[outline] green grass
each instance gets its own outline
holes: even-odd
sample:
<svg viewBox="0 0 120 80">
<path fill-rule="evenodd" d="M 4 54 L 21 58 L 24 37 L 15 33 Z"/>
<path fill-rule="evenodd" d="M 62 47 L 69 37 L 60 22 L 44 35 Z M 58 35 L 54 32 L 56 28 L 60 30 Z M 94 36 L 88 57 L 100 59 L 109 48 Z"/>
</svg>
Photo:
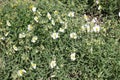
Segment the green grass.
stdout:
<svg viewBox="0 0 120 80">
<path fill-rule="evenodd" d="M 114 5 L 119 1 L 116 0 L 112 3 L 110 8 L 108 8 L 107 2 L 102 0 L 99 5 L 94 2 L 90 2 L 87 0 L 80 0 L 82 1 L 76 0 L 71 1 L 69 0 L 55 0 L 57 1 L 49 0 L 40 0 L 33 1 L 25 0 L 23 1 L 19 0 L 13 1 L 11 0 L 2 5 L 4 2 L 1 3 L 0 14 L 0 80 L 119 80 L 120 78 L 120 26 L 119 22 L 120 17 L 118 15 L 119 10 L 118 5 Z M 90 30 L 93 30 L 94 25 L 97 24 L 101 27 L 99 32 L 86 32 L 88 31 L 81 28 L 86 24 L 90 24 Z M 59 33 L 59 38 L 54 39 L 50 36 L 55 32 Z M 70 34 L 74 32 L 77 34 L 77 39 L 70 38 Z M 56 66 L 53 68 L 50 67 L 50 63 L 54 60 L 56 61 Z M 17 73 L 23 68 L 26 72 L 21 76 Z M 76 53 L 74 62 L 71 59 L 71 53 Z M 97 16 L 97 22 L 92 24 L 91 20 Z M 28 24 L 32 25 L 33 29 L 28 32 Z M 74 17 L 70 17 L 67 15 L 71 12 L 74 12 Z M 84 14 L 88 15 L 89 19 L 87 22 L 84 18 Z M 35 13 L 32 10 L 31 6 L 35 6 L 37 8 Z M 34 43 L 31 41 L 34 36 L 38 36 Z M 59 32 L 60 28 L 64 28 L 67 27 L 64 32 Z M 25 37 L 19 39 L 21 33 L 25 33 Z M 52 18 L 51 20 L 48 19 L 47 14 L 49 12 Z M 36 65 L 35 70 L 31 63 L 32 61 Z M 97 9 L 100 4 L 102 8 L 101 11 Z M 38 22 L 35 21 L 34 18 L 36 15 L 38 18 Z M 55 25 L 51 23 L 54 19 Z M 54 14 L 56 10 L 59 14 Z"/>
</svg>

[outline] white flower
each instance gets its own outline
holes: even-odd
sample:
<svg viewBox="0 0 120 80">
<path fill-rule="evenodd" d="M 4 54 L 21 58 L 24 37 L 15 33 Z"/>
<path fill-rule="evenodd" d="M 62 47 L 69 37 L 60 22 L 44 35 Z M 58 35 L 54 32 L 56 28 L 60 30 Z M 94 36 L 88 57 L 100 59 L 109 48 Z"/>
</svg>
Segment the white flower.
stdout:
<svg viewBox="0 0 120 80">
<path fill-rule="evenodd" d="M 1 37 L 1 40 L 5 40 L 5 37 Z"/>
<path fill-rule="evenodd" d="M 37 23 L 38 21 L 38 17 L 36 16 L 35 15 L 34 19 Z"/>
<path fill-rule="evenodd" d="M 99 0 L 96 0 L 96 3 L 99 4 Z"/>
<path fill-rule="evenodd" d="M 26 73 L 26 70 L 22 69 L 20 71 L 19 69 L 17 73 L 18 75 L 19 76 L 23 76 L 24 73 Z"/>
<path fill-rule="evenodd" d="M 20 33 L 19 36 L 19 38 L 24 38 L 26 36 L 25 33 Z"/>
<path fill-rule="evenodd" d="M 101 10 L 102 8 L 102 6 L 100 4 L 98 7 L 98 10 Z"/>
<path fill-rule="evenodd" d="M 37 36 L 33 36 L 32 40 L 30 41 L 34 43 L 37 41 L 38 37 Z"/>
<path fill-rule="evenodd" d="M 96 32 L 100 32 L 100 26 L 96 24 L 95 25 L 93 28 L 93 31 Z"/>
<path fill-rule="evenodd" d="M 60 27 L 59 32 L 64 32 L 64 30 L 65 29 L 61 28 Z"/>
<path fill-rule="evenodd" d="M 74 17 L 75 15 L 74 16 L 75 12 L 69 12 L 68 15 L 70 17 Z"/>
<path fill-rule="evenodd" d="M 54 40 L 55 39 L 59 38 L 59 33 L 54 32 L 54 33 L 51 34 L 51 36 Z"/>
<path fill-rule="evenodd" d="M 77 39 L 77 35 L 74 31 L 73 33 L 70 33 L 70 38 Z"/>
<path fill-rule="evenodd" d="M 31 65 L 33 69 L 36 69 L 36 64 L 32 62 L 31 61 Z"/>
<path fill-rule="evenodd" d="M 56 61 L 54 60 L 50 62 L 50 67 L 53 68 L 56 66 Z"/>
<path fill-rule="evenodd" d="M 29 30 L 27 31 L 31 31 L 33 28 L 33 26 L 29 24 L 27 29 Z"/>
<path fill-rule="evenodd" d="M 18 51 L 18 48 L 14 45 L 13 44 L 13 49 L 16 51 Z"/>
<path fill-rule="evenodd" d="M 89 19 L 89 17 L 85 14 L 84 13 L 84 18 L 87 22 Z"/>
<path fill-rule="evenodd" d="M 55 21 L 53 20 L 51 20 L 52 25 L 54 26 L 55 25 Z"/>
<path fill-rule="evenodd" d="M 120 11 L 118 14 L 120 18 Z"/>
<path fill-rule="evenodd" d="M 11 26 L 11 23 L 7 20 L 6 22 L 7 26 Z"/>
<path fill-rule="evenodd" d="M 72 61 L 75 61 L 77 59 L 75 57 L 76 53 L 71 53 L 71 55 L 70 56 Z"/>
<path fill-rule="evenodd" d="M 51 19 L 52 18 L 50 13 L 48 11 L 47 16 L 50 21 Z"/>
<path fill-rule="evenodd" d="M 36 12 L 36 7 L 33 6 L 32 9 L 33 12 Z"/>
</svg>

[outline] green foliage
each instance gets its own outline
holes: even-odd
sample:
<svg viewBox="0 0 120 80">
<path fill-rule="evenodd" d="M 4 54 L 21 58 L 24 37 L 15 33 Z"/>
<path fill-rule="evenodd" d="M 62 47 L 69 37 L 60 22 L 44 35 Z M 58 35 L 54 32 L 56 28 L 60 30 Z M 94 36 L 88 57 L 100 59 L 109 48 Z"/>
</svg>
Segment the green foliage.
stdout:
<svg viewBox="0 0 120 80">
<path fill-rule="evenodd" d="M 119 0 L 100 0 L 98 5 L 94 0 L 40 0 L 32 1 L 22 0 L 24 1 L 18 0 L 14 1 L 10 0 L 4 6 L 0 8 L 0 80 L 50 80 L 48 79 L 55 80 L 120 80 L 120 29 L 118 11 L 119 13 Z M 57 39 L 53 39 L 52 34 L 59 32 L 59 36 Z M 52 61 L 56 61 L 56 66 L 52 69 L 50 65 Z M 76 53 L 75 60 L 72 60 L 71 53 Z M 75 40 L 75 34 L 72 39 L 70 36 L 71 33 L 75 33 L 77 37 Z M 23 71 L 22 76 L 20 76 L 19 71 L 24 69 L 26 72 Z M 97 21 L 95 23 L 91 21 L 96 17 Z M 48 13 L 50 14 L 52 19 L 48 18 Z M 36 11 L 33 11 L 33 6 L 36 7 Z M 88 18 L 90 20 L 86 20 L 85 13 Z M 98 10 L 100 4 L 102 8 Z M 60 28 L 65 30 L 60 32 Z M 97 29 L 93 26 L 98 25 Z M 90 27 L 86 27 L 85 25 L 90 25 Z M 100 25 L 100 31 L 98 30 Z M 36 63 L 36 69 L 34 67 Z M 84 27 L 85 30 L 83 30 L 83 25 Z M 90 32 L 88 29 L 90 28 Z M 29 24 L 29 29 L 28 27 Z"/>
</svg>

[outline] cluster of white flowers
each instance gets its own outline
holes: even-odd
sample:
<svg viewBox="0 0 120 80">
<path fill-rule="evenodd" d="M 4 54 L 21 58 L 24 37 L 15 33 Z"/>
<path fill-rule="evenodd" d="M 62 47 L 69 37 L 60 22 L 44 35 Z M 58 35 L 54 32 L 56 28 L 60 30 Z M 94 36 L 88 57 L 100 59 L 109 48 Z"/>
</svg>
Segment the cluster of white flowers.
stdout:
<svg viewBox="0 0 120 80">
<path fill-rule="evenodd" d="M 21 69 L 17 71 L 17 75 L 21 77 L 22 76 L 24 76 L 22 75 L 28 72 L 24 69 Z M 36 64 L 31 61 L 31 68 L 36 69 Z"/>
<path fill-rule="evenodd" d="M 68 23 L 63 21 L 60 17 L 59 15 L 58 17 L 58 21 L 59 19 L 60 23 L 65 25 L 65 27 L 59 28 L 60 29 L 56 32 L 52 33 L 51 36 L 53 39 L 56 39 L 60 37 L 59 34 L 60 33 L 57 33 L 59 32 L 64 33 L 65 31 L 66 28 L 67 30 L 67 25 Z M 77 34 L 75 32 L 71 32 L 73 33 L 70 33 L 70 38 L 75 39 L 77 39 Z M 75 16 L 75 12 L 72 11 L 68 13 L 68 17 L 74 17 Z M 50 12 L 49 14 L 48 12 L 47 16 L 49 19 L 50 21 L 51 17 Z M 53 13 L 57 15 L 59 13 L 56 11 Z M 55 21 L 52 21 L 52 25 L 55 25 L 54 22 Z"/>
<path fill-rule="evenodd" d="M 97 24 L 98 22 L 97 18 L 95 16 L 91 21 L 89 18 L 85 13 L 84 16 L 85 21 L 87 21 L 87 23 L 85 25 L 81 26 L 82 30 L 83 31 L 92 32 L 96 32 L 96 33 L 100 32 L 101 28 L 100 25 Z M 91 26 L 91 24 L 92 24 L 92 25 Z"/>
<path fill-rule="evenodd" d="M 95 33 L 100 32 L 101 27 L 99 26 L 101 25 L 95 24 L 91 29 L 90 25 L 86 24 L 87 25 L 82 26 L 82 30 L 84 31 L 87 30 L 87 32 L 97 32 Z"/>
</svg>

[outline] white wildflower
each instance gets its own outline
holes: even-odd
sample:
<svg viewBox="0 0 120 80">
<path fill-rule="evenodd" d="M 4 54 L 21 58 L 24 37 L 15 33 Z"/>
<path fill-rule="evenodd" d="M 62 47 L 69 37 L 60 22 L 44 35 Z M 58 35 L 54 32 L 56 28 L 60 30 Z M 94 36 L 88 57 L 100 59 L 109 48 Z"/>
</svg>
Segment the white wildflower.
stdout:
<svg viewBox="0 0 120 80">
<path fill-rule="evenodd" d="M 7 26 L 11 26 L 11 22 L 10 24 L 9 20 L 6 21 Z"/>
<path fill-rule="evenodd" d="M 70 17 L 74 17 L 75 16 L 75 12 L 71 11 L 73 12 L 69 12 L 68 15 Z"/>
<path fill-rule="evenodd" d="M 59 33 L 54 32 L 54 33 L 51 34 L 51 36 L 54 40 L 55 39 L 59 38 Z"/>
<path fill-rule="evenodd" d="M 98 7 L 98 10 L 101 10 L 102 8 L 102 6 L 100 4 Z"/>
<path fill-rule="evenodd" d="M 25 33 L 20 33 L 19 36 L 19 38 L 25 38 L 26 34 L 25 36 Z"/>
<path fill-rule="evenodd" d="M 50 13 L 48 11 L 47 16 L 50 21 L 52 18 Z"/>
<path fill-rule="evenodd" d="M 5 37 L 1 37 L 1 40 L 5 40 Z"/>
<path fill-rule="evenodd" d="M 31 65 L 33 69 L 36 69 L 36 64 L 32 62 L 31 61 Z"/>
<path fill-rule="evenodd" d="M 76 59 L 75 55 L 76 57 L 76 53 L 71 53 L 71 55 L 70 56 L 72 61 L 75 61 Z"/>
<path fill-rule="evenodd" d="M 100 32 L 100 26 L 96 24 L 95 25 L 93 28 L 93 31 L 96 32 Z"/>
<path fill-rule="evenodd" d="M 38 17 L 36 16 L 35 15 L 34 19 L 37 23 L 38 21 Z"/>
<path fill-rule="evenodd" d="M 20 71 L 19 69 L 17 73 L 18 75 L 19 76 L 23 76 L 24 73 L 26 73 L 26 70 L 22 69 Z"/>
<path fill-rule="evenodd" d="M 59 32 L 64 32 L 64 30 L 65 29 L 61 28 L 60 27 Z"/>
<path fill-rule="evenodd" d="M 29 24 L 27 29 L 29 30 L 27 31 L 31 31 L 33 28 L 33 26 Z"/>
<path fill-rule="evenodd" d="M 36 12 L 36 7 L 33 6 L 32 9 L 33 12 Z"/>
<path fill-rule="evenodd" d="M 99 0 L 96 0 L 96 4 L 99 4 Z"/>
<path fill-rule="evenodd" d="M 56 61 L 54 60 L 50 62 L 50 67 L 53 68 L 56 66 Z"/>
<path fill-rule="evenodd" d="M 31 42 L 35 43 L 37 41 L 38 37 L 37 36 L 33 36 Z"/>
<path fill-rule="evenodd" d="M 70 33 L 70 38 L 77 39 L 77 35 L 74 31 L 73 33 Z"/>
</svg>

